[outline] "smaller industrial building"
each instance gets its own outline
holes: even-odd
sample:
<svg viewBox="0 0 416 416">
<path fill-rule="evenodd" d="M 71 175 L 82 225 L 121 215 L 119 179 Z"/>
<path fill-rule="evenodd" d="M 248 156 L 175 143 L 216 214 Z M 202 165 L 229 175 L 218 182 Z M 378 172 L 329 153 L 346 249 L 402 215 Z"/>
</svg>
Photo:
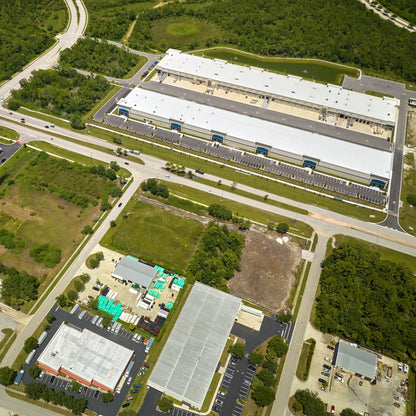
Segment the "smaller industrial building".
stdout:
<svg viewBox="0 0 416 416">
<path fill-rule="evenodd" d="M 191 291 L 159 358 L 148 381 L 148 385 L 190 406 L 201 409 L 203 403 L 231 330 L 240 308 L 241 299 L 200 283 L 196 282 Z"/>
<path fill-rule="evenodd" d="M 129 256 L 124 256 L 116 266 L 114 270 L 111 275 L 114 278 L 120 281 L 139 286 L 144 290 L 148 290 L 152 284 L 157 274 L 157 270 L 153 267 L 146 264 L 142 263 L 137 259 L 133 257 Z"/>
<path fill-rule="evenodd" d="M 86 329 L 82 330 L 69 324 L 62 323 L 39 357 L 38 362 L 39 367 L 50 373 L 57 375 L 67 376 L 87 386 L 91 386 L 99 388 L 103 390 L 113 392 L 132 358 L 134 351 L 124 347 L 97 334 Z"/>
<path fill-rule="evenodd" d="M 334 357 L 334 365 L 342 369 L 353 373 L 370 381 L 375 380 L 377 369 L 377 355 L 363 349 L 359 348 L 354 344 L 354 345 L 340 341 L 336 347 Z"/>
</svg>

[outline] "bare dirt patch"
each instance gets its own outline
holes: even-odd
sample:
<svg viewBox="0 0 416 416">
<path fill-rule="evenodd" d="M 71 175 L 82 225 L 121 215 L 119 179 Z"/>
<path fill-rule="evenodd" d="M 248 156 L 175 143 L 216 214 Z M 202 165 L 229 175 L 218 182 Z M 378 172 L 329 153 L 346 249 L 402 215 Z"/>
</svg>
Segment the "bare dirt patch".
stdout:
<svg viewBox="0 0 416 416">
<path fill-rule="evenodd" d="M 276 241 L 276 234 L 271 234 L 265 230 L 253 226 L 246 234 L 245 245 L 241 261 L 242 269 L 227 283 L 232 294 L 247 300 L 262 307 L 274 312 L 280 311 L 285 305 L 289 298 L 291 289 L 295 283 L 297 269 L 301 261 L 301 248 L 296 244 L 290 241 L 286 243 L 280 244 Z"/>
<path fill-rule="evenodd" d="M 416 147 L 416 110 L 412 110 L 408 112 L 408 120 L 407 131 L 406 144 L 410 147 Z"/>
</svg>

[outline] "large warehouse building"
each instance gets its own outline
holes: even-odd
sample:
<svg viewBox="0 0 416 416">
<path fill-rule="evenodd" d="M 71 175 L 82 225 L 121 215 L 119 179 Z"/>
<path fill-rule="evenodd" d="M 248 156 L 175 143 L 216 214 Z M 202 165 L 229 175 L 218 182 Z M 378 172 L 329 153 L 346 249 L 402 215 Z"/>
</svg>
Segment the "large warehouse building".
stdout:
<svg viewBox="0 0 416 416">
<path fill-rule="evenodd" d="M 328 116 L 334 115 L 344 118 L 350 117 L 354 120 L 390 128 L 394 127 L 396 120 L 399 100 L 387 97 L 377 97 L 348 90 L 338 85 L 322 84 L 306 80 L 296 76 L 276 74 L 256 67 L 247 67 L 230 63 L 226 61 L 217 59 L 210 59 L 188 54 L 170 48 L 155 69 L 162 75 L 173 75 L 180 79 L 186 80 L 196 84 L 203 84 L 210 88 L 219 88 L 227 91 L 248 94 L 252 96 L 306 109 L 319 111 Z"/>
<path fill-rule="evenodd" d="M 118 113 L 193 135 L 220 142 L 237 148 L 241 148 L 255 153 L 259 153 L 292 163 L 318 169 L 336 176 L 341 176 L 355 181 L 384 187 L 389 181 L 391 174 L 392 155 L 388 152 L 360 145 L 346 141 L 310 132 L 237 113 L 184 100 L 139 88 L 135 88 L 125 97 L 118 102 Z"/>
<path fill-rule="evenodd" d="M 94 333 L 86 329 L 81 330 L 63 322 L 39 357 L 38 362 L 39 366 L 45 370 L 55 375 L 65 375 L 87 386 L 94 386 L 106 391 L 114 391 L 118 383 L 133 355 L 134 351 L 124 347 L 116 343 Z"/>
<path fill-rule="evenodd" d="M 233 296 L 203 284 L 196 282 L 165 345 L 163 350 L 148 381 L 148 385 L 186 404 L 201 410 L 201 408 L 232 327 L 240 307 L 241 300 Z"/>
</svg>

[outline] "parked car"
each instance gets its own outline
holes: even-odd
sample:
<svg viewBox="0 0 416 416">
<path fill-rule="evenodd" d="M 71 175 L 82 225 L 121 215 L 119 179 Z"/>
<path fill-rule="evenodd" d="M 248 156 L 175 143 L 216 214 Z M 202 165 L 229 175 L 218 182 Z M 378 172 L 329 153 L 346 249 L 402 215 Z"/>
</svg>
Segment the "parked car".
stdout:
<svg viewBox="0 0 416 416">
<path fill-rule="evenodd" d="M 324 357 L 324 360 L 329 362 L 333 362 L 332 361 L 329 357 Z"/>
<path fill-rule="evenodd" d="M 342 383 L 344 382 L 343 378 L 336 376 L 335 375 L 335 380 L 336 380 Z"/>
<path fill-rule="evenodd" d="M 128 396 L 130 397 L 127 397 L 126 401 L 130 401 L 133 400 L 134 397 L 132 396 Z"/>
<path fill-rule="evenodd" d="M 329 377 L 330 375 L 330 373 L 326 372 L 321 372 L 321 376 L 322 375 L 326 377 Z"/>
<path fill-rule="evenodd" d="M 403 371 L 404 373 L 408 373 L 409 369 L 408 364 L 403 364 Z"/>
<path fill-rule="evenodd" d="M 401 372 L 402 370 L 402 366 L 399 362 L 398 364 L 398 371 Z"/>
<path fill-rule="evenodd" d="M 331 345 L 327 345 L 327 348 L 331 350 L 332 350 L 336 349 Z"/>
<path fill-rule="evenodd" d="M 331 407 L 331 414 L 335 414 L 335 407 L 333 404 Z"/>
<path fill-rule="evenodd" d="M 142 384 L 135 384 L 134 383 L 133 388 L 141 388 L 142 386 Z"/>
<path fill-rule="evenodd" d="M 129 392 L 132 394 L 134 394 L 138 392 L 140 390 L 136 389 L 134 389 Z"/>
<path fill-rule="evenodd" d="M 321 388 L 319 389 L 325 392 L 327 392 L 327 389 L 322 386 L 318 387 Z"/>
<path fill-rule="evenodd" d="M 329 371 L 331 370 L 331 366 L 327 365 L 328 364 L 323 364 L 323 368 L 324 368 Z"/>
<path fill-rule="evenodd" d="M 128 407 L 130 404 L 131 403 L 125 403 L 121 406 L 124 408 Z"/>
<path fill-rule="evenodd" d="M 326 383 L 327 381 L 321 378 L 318 379 L 319 383 Z"/>
</svg>

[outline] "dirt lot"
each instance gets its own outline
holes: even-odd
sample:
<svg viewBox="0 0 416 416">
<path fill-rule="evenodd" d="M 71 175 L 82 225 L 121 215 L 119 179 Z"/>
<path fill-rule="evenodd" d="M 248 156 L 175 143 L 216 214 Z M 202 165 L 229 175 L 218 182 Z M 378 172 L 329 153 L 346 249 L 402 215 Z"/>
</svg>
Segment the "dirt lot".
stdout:
<svg viewBox="0 0 416 416">
<path fill-rule="evenodd" d="M 246 233 L 245 246 L 241 260 L 242 268 L 229 282 L 229 287 L 232 294 L 240 297 L 272 311 L 277 312 L 283 308 L 289 298 L 291 289 L 295 283 L 297 269 L 301 260 L 301 248 L 296 244 L 289 241 L 281 244 L 276 240 L 277 234 L 268 232 L 259 228 L 252 226 L 251 230 Z"/>
<path fill-rule="evenodd" d="M 410 147 L 416 147 L 416 109 L 408 112 L 408 123 L 407 130 L 406 145 Z"/>
</svg>

